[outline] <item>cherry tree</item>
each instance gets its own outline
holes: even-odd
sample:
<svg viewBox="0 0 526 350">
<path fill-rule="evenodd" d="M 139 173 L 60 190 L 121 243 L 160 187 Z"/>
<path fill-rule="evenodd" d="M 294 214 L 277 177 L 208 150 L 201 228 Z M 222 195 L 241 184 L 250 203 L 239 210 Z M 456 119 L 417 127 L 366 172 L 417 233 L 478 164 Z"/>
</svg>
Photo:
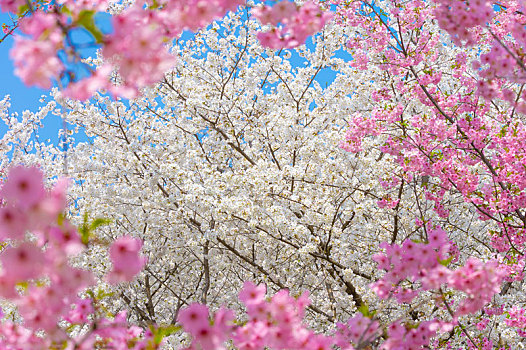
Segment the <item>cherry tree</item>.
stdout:
<svg viewBox="0 0 526 350">
<path fill-rule="evenodd" d="M 485 250 L 507 271 L 506 283 L 494 305 L 500 311 L 482 312 L 479 317 L 478 330 L 485 330 L 489 323 L 495 320 L 495 315 L 506 315 L 506 308 L 513 308 L 505 327 L 522 323 L 513 321 L 520 309 L 517 297 L 507 296 L 522 291 L 524 211 L 524 168 L 522 164 L 524 148 L 524 104 L 522 90 L 524 71 L 522 58 L 523 26 L 522 2 L 509 2 L 494 9 L 490 3 L 440 2 L 436 5 L 423 2 L 404 4 L 390 2 L 349 8 L 339 19 L 342 24 L 358 24 L 362 29 L 347 43 L 354 53 L 356 67 L 369 73 L 378 68 L 380 75 L 370 77 L 371 85 L 381 80 L 384 86 L 374 97 L 375 110 L 354 117 L 344 147 L 351 152 L 360 152 L 362 137 L 370 135 L 376 140 L 378 149 L 394 158 L 399 167 L 396 182 L 388 184 L 396 194 L 397 183 L 420 181 L 424 186 L 423 197 L 433 203 L 434 210 L 442 219 L 451 216 L 452 211 L 446 203 L 455 199 L 469 204 L 481 222 L 487 223 L 477 248 Z M 462 328 L 472 346 L 496 346 L 501 341 L 482 334 L 475 339 Z M 415 219 L 425 232 L 424 242 L 430 238 L 426 215 L 418 215 Z M 383 206 L 397 199 L 393 196 L 384 198 Z M 390 286 L 378 286 L 383 293 L 389 292 Z M 457 312 L 463 313 L 465 305 L 461 304 Z M 518 336 L 524 333 L 519 326 Z"/>
<path fill-rule="evenodd" d="M 232 15 L 222 23 L 221 30 L 214 28 L 201 33 L 181 47 L 178 59 L 181 63 L 156 89 L 145 90 L 145 97 L 128 106 L 100 95 L 96 104 L 63 101 L 72 112 L 66 116 L 68 123 L 81 125 L 89 137 L 94 137 L 92 145 L 81 144 L 68 150 L 68 174 L 79 180 L 79 185 L 71 189 L 80 209 L 95 217 L 115 217 L 114 236 L 129 230 L 145 240 L 144 251 L 151 253 L 146 274 L 133 291 L 123 291 L 133 308 L 139 300 L 150 299 L 151 312 L 139 304 L 138 318 L 150 322 L 174 322 L 179 309 L 193 300 L 219 305 L 232 305 L 233 299 L 245 279 L 267 282 L 271 290 L 289 288 L 298 292 L 309 288 L 313 301 L 310 310 L 320 317 L 321 324 L 333 321 L 364 302 L 367 284 L 375 270 L 373 262 L 361 267 L 357 260 L 376 252 L 377 237 L 373 229 L 363 231 L 363 242 L 352 238 L 353 225 L 366 225 L 379 195 L 367 184 L 382 174 L 368 171 L 375 154 L 363 160 L 352 158 L 338 146 L 350 109 L 351 99 L 340 91 L 340 84 L 355 85 L 351 77 L 342 74 L 335 86 L 324 89 L 316 80 L 320 72 L 343 61 L 333 55 L 345 37 L 339 27 L 328 28 L 314 49 L 300 52 L 310 64 L 303 68 L 292 68 L 290 51 L 277 54 L 263 48 L 250 33 L 257 23 Z M 144 294 L 146 287 L 160 290 L 150 298 Z M 49 170 L 62 168 L 61 157 Z M 203 45 L 211 49 L 202 53 Z"/>
<path fill-rule="evenodd" d="M 73 220 L 82 225 L 82 213 L 114 220 L 100 235 L 101 240 L 130 234 L 142 238 L 149 263 L 134 283 L 115 287 L 111 310 L 129 309 L 132 321 L 142 326 L 180 324 L 193 338 L 191 348 L 220 348 L 229 338 L 237 348 L 331 348 L 358 348 L 409 349 L 425 347 L 514 348 L 524 334 L 522 286 L 524 259 L 524 121 L 522 39 L 524 31 L 522 3 L 510 1 L 504 4 L 431 2 L 329 2 L 320 7 L 309 3 L 298 5 L 284 1 L 271 8 L 261 4 L 250 13 L 267 26 L 254 38 L 259 25 L 245 14 L 233 14 L 174 47 L 176 66 L 157 86 L 147 87 L 160 79 L 174 57 L 157 40 L 174 37 L 181 29 L 201 26 L 236 4 L 223 3 L 216 13 L 201 14 L 193 24 L 163 22 L 163 11 L 188 15 L 190 9 L 155 3 L 146 8 L 140 3 L 125 9 L 110 4 L 117 23 L 114 33 L 100 40 L 102 50 L 88 79 L 74 82 L 38 113 L 26 113 L 21 123 L 3 116 L 25 134 L 4 136 L 14 162 L 41 162 L 50 176 L 64 169 L 76 180 L 71 189 Z M 48 111 L 53 111 L 91 137 L 90 144 L 79 144 L 69 149 L 64 159 L 57 148 L 29 140 L 29 127 Z M 42 15 L 30 11 L 33 22 L 44 23 L 47 17 L 59 36 L 80 25 L 96 37 L 98 33 L 81 17 L 83 6 L 63 16 L 47 6 Z M 49 83 L 66 72 L 53 52 L 63 44 L 57 44 L 45 53 L 46 70 L 26 70 L 27 78 Z M 276 294 L 266 303 L 262 285 L 245 284 L 240 297 L 248 312 L 245 326 L 232 326 L 233 315 L 219 305 L 240 309 L 235 297 L 244 280 L 263 282 Z M 78 259 L 102 278 L 110 266 L 103 248 L 96 245 Z M 68 95 L 84 99 L 101 87 L 125 96 L 135 96 L 143 86 L 142 97 L 126 102 L 97 93 L 92 101 L 84 103 L 67 99 Z M 318 10 L 330 4 L 335 19 L 310 44 L 291 51 L 332 16 Z M 54 43 L 28 24 L 33 46 Z M 109 281 L 127 280 L 143 262 L 137 261 L 130 273 L 114 270 Z M 324 87 L 318 80 L 328 69 L 336 73 L 335 81 Z M 304 329 L 300 321 L 307 306 L 306 320 L 325 337 Z M 31 57 L 17 49 L 21 69 L 27 69 Z M 152 54 L 136 56 L 135 44 L 147 46 Z M 177 334 L 166 343 L 174 346 L 189 339 Z M 113 64 L 118 75 L 110 86 L 107 79 Z M 209 324 L 209 307 L 217 311 Z M 310 289 L 310 304 L 302 293 Z M 305 337 L 289 337 L 292 330 Z"/>
</svg>

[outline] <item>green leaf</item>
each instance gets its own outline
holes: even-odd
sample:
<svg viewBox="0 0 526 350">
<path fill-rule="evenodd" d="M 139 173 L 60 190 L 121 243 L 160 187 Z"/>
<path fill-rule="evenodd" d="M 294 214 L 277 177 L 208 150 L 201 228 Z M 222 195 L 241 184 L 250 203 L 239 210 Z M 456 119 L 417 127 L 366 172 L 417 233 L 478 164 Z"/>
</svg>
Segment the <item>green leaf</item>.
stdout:
<svg viewBox="0 0 526 350">
<path fill-rule="evenodd" d="M 89 299 L 95 299 L 95 296 L 93 290 L 89 289 L 87 289 L 85 293 L 91 298 Z"/>
<path fill-rule="evenodd" d="M 26 3 L 18 8 L 18 14 L 17 12 L 18 17 L 22 17 L 28 10 L 29 12 L 29 7 L 27 1 Z"/>
<path fill-rule="evenodd" d="M 150 7 L 149 5 L 149 9 L 156 9 L 160 7 L 160 5 L 158 1 L 157 0 L 153 0 L 153 1 L 151 5 Z"/>
<path fill-rule="evenodd" d="M 173 334 L 179 332 L 182 328 L 181 326 L 169 325 L 167 326 L 162 326 L 155 329 L 151 329 L 153 334 L 154 334 L 154 341 L 157 345 L 161 343 L 164 338 L 165 337 Z"/>
<path fill-rule="evenodd" d="M 57 222 L 58 226 L 62 226 L 64 224 L 65 216 L 63 213 L 60 213 L 57 218 Z"/>
<path fill-rule="evenodd" d="M 371 318 L 376 314 L 376 311 L 370 311 L 367 304 L 365 303 L 363 303 L 358 309 L 358 310 L 364 317 Z"/>
<path fill-rule="evenodd" d="M 79 14 L 77 21 L 77 24 L 87 30 L 95 39 L 96 43 L 101 43 L 103 38 L 103 34 L 100 30 L 96 25 L 94 19 L 95 11 L 83 10 Z"/>
<path fill-rule="evenodd" d="M 65 14 L 69 16 L 73 15 L 72 14 L 72 13 L 66 6 L 62 6 L 60 9 L 60 12 Z"/>
<path fill-rule="evenodd" d="M 78 228 L 81 238 L 82 243 L 86 245 L 88 244 L 89 240 L 93 234 L 93 232 L 100 227 L 112 223 L 112 220 L 107 218 L 96 218 L 89 222 L 89 216 L 87 212 L 84 212 L 83 222 Z"/>
<path fill-rule="evenodd" d="M 417 329 L 419 327 L 420 323 L 421 322 L 415 322 L 413 323 L 406 323 L 405 326 L 407 329 Z"/>
<path fill-rule="evenodd" d="M 106 292 L 105 290 L 101 289 L 99 289 L 97 293 L 97 300 L 101 300 L 107 297 L 110 297 L 114 295 L 114 293 L 112 292 Z"/>
<path fill-rule="evenodd" d="M 446 267 L 448 266 L 453 259 L 453 256 L 451 256 L 447 259 L 443 260 L 438 259 L 438 262 L 442 265 Z"/>
<path fill-rule="evenodd" d="M 16 286 L 22 288 L 25 292 L 28 289 L 29 285 L 27 281 L 24 281 L 16 283 Z"/>
<path fill-rule="evenodd" d="M 504 126 L 503 126 L 498 135 L 499 138 L 505 137 L 506 135 L 508 126 L 506 125 Z"/>
<path fill-rule="evenodd" d="M 90 235 L 90 230 L 88 224 L 88 212 L 84 213 L 83 222 L 78 228 L 81 238 L 82 243 L 86 245 L 88 244 Z"/>
<path fill-rule="evenodd" d="M 100 227 L 106 225 L 108 225 L 112 223 L 112 221 L 111 219 L 103 218 L 97 218 L 93 220 L 90 225 L 90 230 L 95 230 Z"/>
</svg>

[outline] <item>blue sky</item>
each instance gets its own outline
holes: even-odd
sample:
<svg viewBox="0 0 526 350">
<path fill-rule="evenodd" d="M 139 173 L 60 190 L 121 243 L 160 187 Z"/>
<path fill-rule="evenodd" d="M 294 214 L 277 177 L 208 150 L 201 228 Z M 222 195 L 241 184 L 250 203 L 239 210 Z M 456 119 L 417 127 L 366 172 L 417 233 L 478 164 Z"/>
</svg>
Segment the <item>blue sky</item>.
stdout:
<svg viewBox="0 0 526 350">
<path fill-rule="evenodd" d="M 49 91 L 34 87 L 27 87 L 14 73 L 13 61 L 9 58 L 9 54 L 14 42 L 13 37 L 9 35 L 0 45 L 0 99 L 3 99 L 5 95 L 10 95 L 11 105 L 10 113 L 17 113 L 20 117 L 25 110 L 36 111 L 44 104 L 39 101 L 43 95 L 49 98 Z M 43 127 L 39 132 L 40 140 L 49 140 L 55 144 L 59 141 L 58 132 L 62 127 L 62 122 L 59 117 L 52 115 L 48 115 L 44 120 Z M 9 15 L 5 13 L 0 13 L 0 22 L 11 26 L 12 22 Z M 0 121 L 0 136 L 4 134 L 6 130 L 6 126 Z M 73 38 L 78 38 L 80 43 L 84 37 L 78 34 Z M 88 54 L 94 54 L 94 50 L 88 51 Z"/>
<path fill-rule="evenodd" d="M 40 104 L 38 101 L 42 94 L 47 94 L 48 92 L 44 90 L 36 88 L 28 88 L 22 83 L 18 77 L 14 76 L 14 69 L 13 64 L 9 57 L 9 52 L 13 44 L 13 39 L 10 35 L 4 42 L 0 43 L 0 74 L 1 78 L 0 91 L 0 96 L 11 95 L 12 107 L 13 112 L 21 112 L 26 109 L 33 110 L 37 109 Z M 10 24 L 11 22 L 9 16 L 4 13 L 0 13 L 0 22 L 3 23 Z"/>
<path fill-rule="evenodd" d="M 5 95 L 10 95 L 11 101 L 11 107 L 10 112 L 21 115 L 24 110 L 35 111 L 42 105 L 39 101 L 42 95 L 48 95 L 49 91 L 43 90 L 38 88 L 25 86 L 18 77 L 14 76 L 14 68 L 13 63 L 9 57 L 9 52 L 13 44 L 13 38 L 10 36 L 0 44 L 0 99 L 3 99 Z M 61 119 L 55 116 L 48 116 L 45 120 L 45 126 L 39 134 L 43 140 L 50 138 L 53 141 L 58 140 L 57 134 L 61 126 Z M 4 13 L 0 13 L 0 23 L 12 24 L 10 17 Z M 0 135 L 4 134 L 6 130 L 6 126 L 0 121 Z"/>
</svg>

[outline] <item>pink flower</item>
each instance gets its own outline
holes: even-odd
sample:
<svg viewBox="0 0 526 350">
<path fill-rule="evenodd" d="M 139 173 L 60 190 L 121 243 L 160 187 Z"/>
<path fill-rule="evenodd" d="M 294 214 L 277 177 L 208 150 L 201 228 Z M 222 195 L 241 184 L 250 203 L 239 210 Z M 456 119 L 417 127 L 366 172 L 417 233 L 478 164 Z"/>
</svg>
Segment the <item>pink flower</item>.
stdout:
<svg viewBox="0 0 526 350">
<path fill-rule="evenodd" d="M 240 349 L 261 349 L 264 347 L 266 338 L 267 338 L 269 331 L 269 327 L 266 322 L 258 321 L 251 321 L 241 327 L 238 327 L 235 331 L 232 338 L 235 346 Z"/>
<path fill-rule="evenodd" d="M 25 0 L 1 0 L 0 3 L 0 9 L 4 12 L 10 12 L 17 13 L 19 8 L 27 3 L 26 2 Z"/>
<path fill-rule="evenodd" d="M 55 287 L 63 291 L 63 293 L 70 294 L 75 294 L 79 291 L 91 285 L 95 284 L 95 280 L 92 272 L 85 270 L 77 268 L 72 267 L 66 264 L 57 267 L 53 270 L 51 276 L 51 280 Z M 57 261 L 61 258 L 56 256 L 53 260 Z M 48 256 L 52 256 L 52 255 L 48 253 Z"/>
<path fill-rule="evenodd" d="M 296 315 L 294 308 L 294 298 L 291 297 L 288 290 L 283 289 L 279 291 L 272 297 L 270 306 L 270 310 L 273 317 L 280 322 L 290 322 Z"/>
<path fill-rule="evenodd" d="M 19 37 L 15 37 L 15 44 L 11 50 L 10 55 L 14 62 L 15 67 L 15 74 L 20 77 L 25 84 L 30 86 L 35 85 L 44 89 L 49 89 L 52 85 L 52 80 L 57 80 L 64 69 L 64 65 L 56 55 L 58 45 L 51 40 L 47 41 L 38 41 Z"/>
<path fill-rule="evenodd" d="M 52 241 L 69 255 L 75 255 L 81 252 L 84 247 L 82 243 L 79 235 L 76 229 L 73 225 L 67 223 L 60 227 L 53 227 L 49 229 L 49 236 Z"/>
<path fill-rule="evenodd" d="M 28 208 L 40 202 L 45 196 L 46 192 L 43 186 L 43 174 L 37 167 L 30 167 L 16 166 L 9 171 L 7 180 L 3 185 L 1 191 L 2 197 L 9 203 L 18 205 L 23 208 Z"/>
<path fill-rule="evenodd" d="M 203 327 L 209 325 L 209 311 L 207 306 L 196 303 L 189 306 L 181 311 L 178 317 L 178 320 L 182 325 L 185 330 L 195 336 Z"/>
<path fill-rule="evenodd" d="M 272 17 L 275 19 L 272 24 L 276 25 L 284 18 L 290 17 L 295 14 L 296 10 L 296 5 L 294 2 L 286 1 L 286 0 L 278 3 L 273 6 L 272 7 Z"/>
<path fill-rule="evenodd" d="M 51 217 L 54 219 L 60 213 L 64 210 L 67 204 L 66 192 L 67 190 L 69 179 L 63 178 L 59 179 L 47 196 L 36 209 L 37 213 L 32 213 L 40 215 L 43 221 L 49 221 Z"/>
<path fill-rule="evenodd" d="M 110 65 L 104 65 L 97 70 L 92 76 L 73 83 L 70 83 L 64 92 L 64 96 L 76 99 L 82 101 L 87 100 L 97 92 L 103 89 L 107 89 L 111 88 L 109 78 L 112 69 Z"/>
<path fill-rule="evenodd" d="M 4 239 L 8 238 L 15 239 L 23 239 L 28 224 L 26 215 L 19 208 L 12 206 L 7 206 L 0 209 L 0 239 Z"/>
<path fill-rule="evenodd" d="M 334 343 L 333 337 L 329 337 L 322 334 L 318 334 L 316 335 L 311 335 L 307 343 L 306 349 L 324 350 L 332 350 L 332 347 Z"/>
<path fill-rule="evenodd" d="M 80 324 L 88 322 L 88 316 L 94 312 L 93 303 L 92 305 L 92 300 L 88 299 L 79 299 L 75 305 L 74 303 L 74 308 L 71 310 L 66 318 L 67 321 L 73 324 L 74 323 Z"/>
<path fill-rule="evenodd" d="M 266 286 L 262 284 L 257 286 L 253 283 L 249 281 L 246 281 L 239 295 L 239 298 L 247 307 L 257 305 L 265 301 Z"/>
<path fill-rule="evenodd" d="M 447 234 L 442 228 L 438 227 L 435 229 L 431 230 L 428 234 L 429 245 L 433 248 L 437 248 L 444 244 L 446 244 L 445 243 L 447 239 Z"/>
<path fill-rule="evenodd" d="M 141 271 L 145 264 L 147 259 L 139 254 L 142 244 L 141 240 L 127 236 L 123 236 L 114 241 L 109 250 L 110 258 L 113 264 L 113 268 L 108 277 L 108 281 L 113 284 L 131 280 Z"/>
<path fill-rule="evenodd" d="M 23 243 L 16 247 L 11 247 L 4 250 L 0 256 L 0 260 L 2 263 L 3 271 L 3 275 L 14 281 L 24 281 L 39 277 L 45 265 L 45 256 L 41 249 L 31 243 Z"/>
<path fill-rule="evenodd" d="M 48 13 L 41 11 L 37 11 L 30 17 L 25 19 L 21 23 L 20 28 L 23 32 L 25 34 L 37 39 L 45 32 L 49 32 L 55 29 L 57 25 L 57 19 L 56 14 L 52 13 Z"/>
<path fill-rule="evenodd" d="M 233 329 L 235 316 L 234 312 L 223 307 L 222 307 L 215 313 L 214 320 L 214 327 L 221 333 L 225 334 L 229 332 Z"/>
</svg>

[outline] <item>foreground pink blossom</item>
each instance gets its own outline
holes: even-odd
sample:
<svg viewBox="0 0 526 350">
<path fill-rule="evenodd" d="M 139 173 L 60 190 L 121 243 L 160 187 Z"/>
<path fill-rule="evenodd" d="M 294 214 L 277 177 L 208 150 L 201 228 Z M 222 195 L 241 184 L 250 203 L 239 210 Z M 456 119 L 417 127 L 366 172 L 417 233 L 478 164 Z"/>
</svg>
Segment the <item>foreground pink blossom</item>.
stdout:
<svg viewBox="0 0 526 350">
<path fill-rule="evenodd" d="M 109 249 L 109 253 L 113 266 L 113 267 L 108 276 L 109 283 L 115 283 L 129 281 L 142 270 L 146 262 L 146 257 L 139 257 L 139 252 L 142 246 L 142 242 L 140 240 L 125 236 L 119 238 L 113 242 Z"/>
<path fill-rule="evenodd" d="M 115 95 L 129 98 L 137 96 L 141 89 L 161 80 L 165 72 L 174 66 L 175 58 L 169 51 L 168 44 L 179 36 L 184 29 L 196 30 L 223 16 L 229 11 L 233 11 L 245 2 L 233 0 L 157 1 L 145 7 L 142 1 L 133 4 L 112 18 L 113 33 L 104 35 L 94 20 L 95 13 L 106 10 L 108 2 L 78 2 L 70 0 L 52 4 L 45 2 L 2 0 L 0 4 L 1 11 L 9 11 L 23 16 L 29 14 L 28 18 L 23 18 L 20 28 L 25 37 L 17 37 L 11 55 L 16 67 L 15 73 L 27 84 L 47 89 L 58 82 L 67 80 L 69 85 L 65 90 L 66 96 L 82 100 L 90 98 L 96 91 L 105 90 Z M 299 7 L 289 0 L 283 0 L 271 9 L 266 6 L 255 10 L 254 14 L 265 23 L 270 22 L 275 27 L 270 31 L 260 34 L 260 39 L 264 45 L 275 49 L 295 47 L 302 44 L 308 36 L 313 35 L 323 27 L 331 16 L 310 0 Z M 102 48 L 102 53 L 110 69 L 96 70 L 81 63 L 82 55 L 69 36 L 76 30 L 83 30 L 93 37 L 94 43 Z M 64 61 L 82 66 L 88 73 L 88 77 L 78 80 L 74 71 L 67 68 Z M 113 69 L 118 72 L 121 82 L 117 87 L 111 81 Z"/>
<path fill-rule="evenodd" d="M 437 305 L 447 308 L 450 318 L 431 318 L 422 322 L 415 328 L 406 320 L 395 320 L 383 325 L 381 319 L 364 309 L 344 323 L 338 323 L 335 331 L 325 334 L 315 333 L 304 322 L 305 312 L 310 303 L 308 291 L 294 297 L 284 288 L 268 298 L 265 286 L 246 281 L 239 295 L 246 308 L 245 322 L 239 324 L 232 309 L 220 308 L 212 317 L 208 306 L 195 303 L 180 311 L 178 321 L 192 337 L 192 342 L 187 349 L 226 349 L 229 340 L 239 349 L 332 349 L 336 345 L 343 350 L 359 349 L 372 344 L 381 344 L 379 349 L 417 349 L 429 346 L 432 338 L 457 326 L 461 316 L 475 313 L 482 309 L 500 289 L 500 284 L 505 274 L 497 261 L 484 262 L 473 258 L 467 260 L 464 266 L 451 270 L 445 264 L 455 253 L 451 248 L 445 230 L 428 224 L 429 242 L 417 243 L 407 240 L 401 245 L 383 243 L 382 248 L 386 251 L 375 256 L 376 263 L 387 273 L 371 286 L 381 299 L 393 299 L 400 303 L 407 303 L 422 293 L 433 292 L 437 297 Z M 22 213 L 12 220 L 24 219 L 25 225 L 12 225 L 18 229 L 18 235 L 6 234 L 8 247 L 1 252 L 0 295 L 15 304 L 23 322 L 16 324 L 6 321 L 0 322 L 0 344 L 5 348 L 25 349 L 56 346 L 89 349 L 97 346 L 101 340 L 113 348 L 154 349 L 160 347 L 162 337 L 155 337 L 156 328 L 146 329 L 128 324 L 124 310 L 110 319 L 99 314 L 97 296 L 82 297 L 78 294 L 95 285 L 95 276 L 90 271 L 70 266 L 67 260 L 84 250 L 78 232 L 64 217 L 56 224 L 56 216 L 39 216 L 34 208 L 50 203 L 53 209 L 58 208 L 52 203 L 63 203 L 60 209 L 64 210 L 64 187 L 61 181 L 52 191 L 44 190 L 43 174 L 37 168 L 13 167 L 0 191 L 4 195 L 3 204 Z M 140 255 L 142 241 L 125 236 L 114 241 L 108 249 L 113 266 L 107 277 L 111 283 L 129 281 L 144 268 L 147 259 Z M 458 305 L 452 306 L 445 293 L 446 289 L 463 291 L 466 296 Z M 62 326 L 64 321 L 71 326 L 87 326 L 88 330 L 80 336 L 73 336 Z M 523 327 L 523 310 L 515 309 L 508 324 L 517 327 Z M 28 188 L 34 189 L 38 200 L 29 207 L 21 200 L 26 198 Z M 420 283 L 420 287 L 404 288 L 407 281 Z M 31 232 L 37 239 L 19 233 L 29 232 L 33 226 L 39 229 Z M 476 327 L 485 328 L 483 321 Z M 380 327 L 386 327 L 386 333 L 381 332 Z"/>
<path fill-rule="evenodd" d="M 102 341 L 118 348 L 126 347 L 132 342 L 139 348 L 155 348 L 160 344 L 153 341 L 151 332 L 127 324 L 124 313 L 108 318 L 100 316 L 96 299 L 79 298 L 79 294 L 97 283 L 92 272 L 71 266 L 69 260 L 84 250 L 78 231 L 61 214 L 65 209 L 65 181 L 59 181 L 51 191 L 45 190 L 42 171 L 35 167 L 15 166 L 9 170 L 8 175 L 0 190 L 2 201 L 0 226 L 5 246 L 0 253 L 0 295 L 15 305 L 21 318 L 20 323 L 13 323 L 3 319 L 0 323 L 0 348 L 5 349 L 70 348 L 91 349 Z M 142 242 L 129 237 L 121 237 L 109 249 L 114 268 L 107 277 L 114 282 L 129 281 L 144 267 L 145 259 L 138 256 Z M 62 321 L 67 321 L 69 326 L 87 326 L 90 330 L 79 337 L 68 333 Z"/>
</svg>

